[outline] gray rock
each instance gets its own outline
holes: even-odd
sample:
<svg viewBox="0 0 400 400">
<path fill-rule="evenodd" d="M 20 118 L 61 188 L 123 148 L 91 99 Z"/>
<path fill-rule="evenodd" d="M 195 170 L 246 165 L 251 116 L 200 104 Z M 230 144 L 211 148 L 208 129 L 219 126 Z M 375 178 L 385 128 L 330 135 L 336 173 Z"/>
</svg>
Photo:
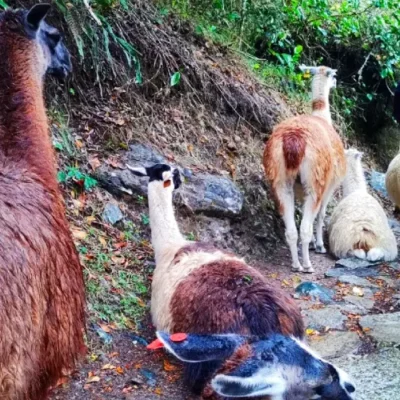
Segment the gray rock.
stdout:
<svg viewBox="0 0 400 400">
<path fill-rule="evenodd" d="M 395 400 L 399 398 L 400 378 L 399 369 L 400 371 L 400 349 L 392 348 L 379 350 L 379 353 L 372 354 L 365 357 L 356 356 L 351 357 L 345 356 L 335 360 L 335 364 L 345 370 L 352 378 L 356 387 L 356 400 Z"/>
<path fill-rule="evenodd" d="M 185 206 L 196 213 L 203 213 L 210 216 L 223 217 L 234 217 L 239 215 L 242 211 L 244 198 L 242 193 L 238 188 L 233 181 L 228 178 L 209 174 L 195 174 L 191 171 L 185 168 L 179 168 L 182 174 L 184 183 L 181 187 L 175 194 L 175 202 Z M 148 186 L 148 178 L 138 177 L 134 175 L 127 169 L 121 170 L 104 165 L 97 170 L 96 177 L 103 186 L 112 193 L 117 195 L 126 192 L 130 194 L 146 195 Z M 167 163 L 166 159 L 156 151 L 149 147 L 142 145 L 132 145 L 125 157 L 125 162 L 134 167 L 141 166 L 150 166 L 156 163 Z"/>
<path fill-rule="evenodd" d="M 339 282 L 357 286 L 364 287 L 378 287 L 378 286 L 364 278 L 352 275 L 343 275 L 338 278 Z"/>
<path fill-rule="evenodd" d="M 357 333 L 351 332 L 330 331 L 330 332 L 322 337 L 317 337 L 318 340 L 313 339 L 309 340 L 309 344 L 313 349 L 317 351 L 320 356 L 327 359 L 332 359 L 351 354 L 355 353 L 361 345 L 361 341 Z"/>
<path fill-rule="evenodd" d="M 393 343 L 400 344 L 400 312 L 388 314 L 369 315 L 365 316 L 360 319 L 360 324 L 363 329 L 368 328 L 372 329 L 367 333 L 375 338 L 379 342 L 384 344 Z"/>
<path fill-rule="evenodd" d="M 393 219 L 388 219 L 389 225 L 390 227 L 396 235 L 400 235 L 400 224 L 397 220 Z"/>
<path fill-rule="evenodd" d="M 373 308 L 375 302 L 372 298 L 355 296 L 356 295 L 349 295 L 344 297 L 344 301 L 353 305 L 359 310 L 358 313 L 361 314 L 365 314 L 370 310 Z"/>
<path fill-rule="evenodd" d="M 377 276 L 381 274 L 379 265 L 375 267 L 359 268 L 352 269 L 346 268 L 335 268 L 328 270 L 325 274 L 326 277 L 339 277 L 344 275 L 348 276 L 351 275 L 361 277 L 373 277 Z"/>
<path fill-rule="evenodd" d="M 295 298 L 300 298 L 305 296 L 309 296 L 315 300 L 319 300 L 325 304 L 332 303 L 335 292 L 331 289 L 329 289 L 321 285 L 317 284 L 313 282 L 303 282 L 297 286 L 295 290 Z"/>
<path fill-rule="evenodd" d="M 385 174 L 379 172 L 374 170 L 373 169 L 367 178 L 369 185 L 376 191 L 383 195 L 383 196 L 388 197 L 388 194 L 386 189 L 385 180 Z"/>
<path fill-rule="evenodd" d="M 349 258 L 341 259 L 336 262 L 335 267 L 342 268 L 354 269 L 361 268 L 365 268 L 371 266 L 375 266 L 381 264 L 381 262 L 372 262 L 367 260 L 363 260 L 353 257 L 355 258 Z"/>
<path fill-rule="evenodd" d="M 332 329 L 336 329 L 339 330 L 343 329 L 343 325 L 347 318 L 346 316 L 341 313 L 341 308 L 336 305 L 330 305 L 324 308 L 316 310 L 311 309 L 303 311 L 305 318 L 306 326 L 313 329 L 318 330 L 322 330 L 328 327 Z"/>
<path fill-rule="evenodd" d="M 107 203 L 104 209 L 102 216 L 103 221 L 109 224 L 113 225 L 117 223 L 119 221 L 123 219 L 123 215 L 120 209 L 116 204 L 112 203 Z"/>
<path fill-rule="evenodd" d="M 187 206 L 195 212 L 199 212 L 218 217 L 231 216 L 238 216 L 242 210 L 244 198 L 242 193 L 233 182 L 229 178 L 204 174 L 199 174 L 185 180 L 185 182 L 178 194 L 178 198 L 181 203 Z"/>
<path fill-rule="evenodd" d="M 141 166 L 148 167 L 158 163 L 167 163 L 166 159 L 159 152 L 152 148 L 141 144 L 137 144 L 129 146 L 130 150 L 127 153 L 126 158 L 126 162 L 136 167 L 138 163 Z"/>
</svg>

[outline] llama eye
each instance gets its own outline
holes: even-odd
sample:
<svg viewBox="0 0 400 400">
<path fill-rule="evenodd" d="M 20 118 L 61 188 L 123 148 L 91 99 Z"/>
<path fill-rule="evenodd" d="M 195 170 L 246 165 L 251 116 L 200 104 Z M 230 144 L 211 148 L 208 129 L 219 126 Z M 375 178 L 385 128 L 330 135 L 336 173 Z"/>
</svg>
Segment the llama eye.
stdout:
<svg viewBox="0 0 400 400">
<path fill-rule="evenodd" d="M 345 384 L 345 389 L 346 389 L 348 393 L 354 393 L 356 389 L 355 388 L 352 384 L 348 383 Z"/>
</svg>

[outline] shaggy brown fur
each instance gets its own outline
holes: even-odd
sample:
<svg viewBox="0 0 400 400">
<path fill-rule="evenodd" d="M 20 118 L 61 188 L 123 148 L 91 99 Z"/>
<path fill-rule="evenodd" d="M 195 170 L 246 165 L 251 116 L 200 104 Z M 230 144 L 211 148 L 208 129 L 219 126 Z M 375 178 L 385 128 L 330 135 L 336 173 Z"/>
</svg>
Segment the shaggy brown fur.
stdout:
<svg viewBox="0 0 400 400">
<path fill-rule="evenodd" d="M 293 335 L 302 339 L 304 328 L 302 319 L 299 309 L 292 299 L 281 290 L 273 286 L 259 273 L 245 264 L 238 261 L 218 261 L 204 265 L 195 270 L 184 280 L 179 284 L 171 300 L 171 311 L 173 323 L 172 332 L 182 332 L 206 334 L 227 333 L 262 335 L 274 332 Z"/>
<path fill-rule="evenodd" d="M 323 110 L 327 108 L 327 105 L 325 101 L 321 99 L 317 99 L 319 100 L 314 100 L 312 103 L 312 110 L 314 111 Z"/>
<path fill-rule="evenodd" d="M 263 162 L 267 178 L 275 192 L 278 185 L 282 185 L 288 180 L 293 182 L 298 175 L 300 166 L 307 152 L 309 161 L 308 168 L 310 174 L 309 179 L 311 184 L 311 188 L 315 194 L 314 208 L 318 209 L 325 192 L 333 180 L 338 180 L 345 175 L 346 163 L 342 141 L 337 133 L 331 125 L 321 117 L 309 115 L 302 115 L 287 120 L 276 126 L 267 143 L 264 153 Z M 289 142 L 293 151 L 285 151 L 285 145 Z M 283 214 L 283 205 L 279 203 L 279 209 Z M 295 150 L 299 150 L 297 157 L 293 154 Z M 298 167 L 293 168 L 294 164 Z M 293 138 L 297 135 L 297 139 Z"/>
<path fill-rule="evenodd" d="M 56 180 L 56 170 L 44 106 L 41 77 L 36 68 L 38 58 L 36 45 L 21 30 L 22 12 L 7 11 L 0 18 L 0 228 L 0 321 L 0 398 L 6 400 L 41 400 L 46 398 L 49 387 L 62 375 L 62 371 L 73 367 L 78 355 L 84 351 L 83 333 L 84 327 L 84 287 L 81 266 L 68 227 L 64 212 L 64 207 Z"/>
</svg>

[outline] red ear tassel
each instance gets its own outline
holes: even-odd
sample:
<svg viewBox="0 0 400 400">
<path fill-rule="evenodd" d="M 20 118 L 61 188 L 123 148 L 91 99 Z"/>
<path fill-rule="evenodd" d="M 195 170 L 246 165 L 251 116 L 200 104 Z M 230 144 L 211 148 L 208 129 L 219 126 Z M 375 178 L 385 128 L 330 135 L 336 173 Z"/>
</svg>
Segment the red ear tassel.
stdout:
<svg viewBox="0 0 400 400">
<path fill-rule="evenodd" d="M 162 342 L 158 339 L 156 339 L 146 347 L 149 350 L 155 350 L 159 349 L 164 348 L 164 346 Z"/>
<path fill-rule="evenodd" d="M 183 333 L 176 333 L 171 335 L 170 336 L 170 340 L 173 342 L 182 342 L 186 340 L 188 336 L 187 334 Z"/>
</svg>

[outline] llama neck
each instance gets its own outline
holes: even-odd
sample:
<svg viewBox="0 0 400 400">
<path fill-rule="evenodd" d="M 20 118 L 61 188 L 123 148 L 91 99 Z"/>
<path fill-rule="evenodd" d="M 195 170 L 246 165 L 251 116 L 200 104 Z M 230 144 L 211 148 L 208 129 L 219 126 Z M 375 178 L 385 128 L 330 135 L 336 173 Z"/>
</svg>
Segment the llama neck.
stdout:
<svg viewBox="0 0 400 400">
<path fill-rule="evenodd" d="M 162 257 L 173 247 L 184 245 L 185 241 L 178 226 L 174 213 L 172 198 L 172 193 L 170 190 L 166 190 L 161 186 L 159 188 L 157 183 L 151 184 L 150 182 L 148 195 L 149 201 L 149 207 L 152 243 L 155 252 L 156 264 L 158 265 Z"/>
<path fill-rule="evenodd" d="M 35 56 L 35 44 L 20 38 L 16 38 L 7 33 L 3 33 L 0 26 L 0 116 L 0 159 L 5 159 L 16 162 L 24 168 L 37 173 L 49 184 L 56 184 L 54 154 L 48 131 L 48 125 L 43 95 L 43 79 L 37 69 L 38 62 Z"/>
<path fill-rule="evenodd" d="M 327 84 L 326 78 L 320 75 L 316 75 L 313 80 L 312 85 L 312 115 L 318 116 L 323 118 L 331 124 L 332 124 L 329 102 L 329 96 L 330 90 Z"/>
<path fill-rule="evenodd" d="M 360 190 L 367 192 L 367 185 L 362 166 L 360 161 L 355 164 L 348 163 L 346 176 L 342 184 L 343 192 L 343 196 L 345 197 L 354 192 Z"/>
</svg>

